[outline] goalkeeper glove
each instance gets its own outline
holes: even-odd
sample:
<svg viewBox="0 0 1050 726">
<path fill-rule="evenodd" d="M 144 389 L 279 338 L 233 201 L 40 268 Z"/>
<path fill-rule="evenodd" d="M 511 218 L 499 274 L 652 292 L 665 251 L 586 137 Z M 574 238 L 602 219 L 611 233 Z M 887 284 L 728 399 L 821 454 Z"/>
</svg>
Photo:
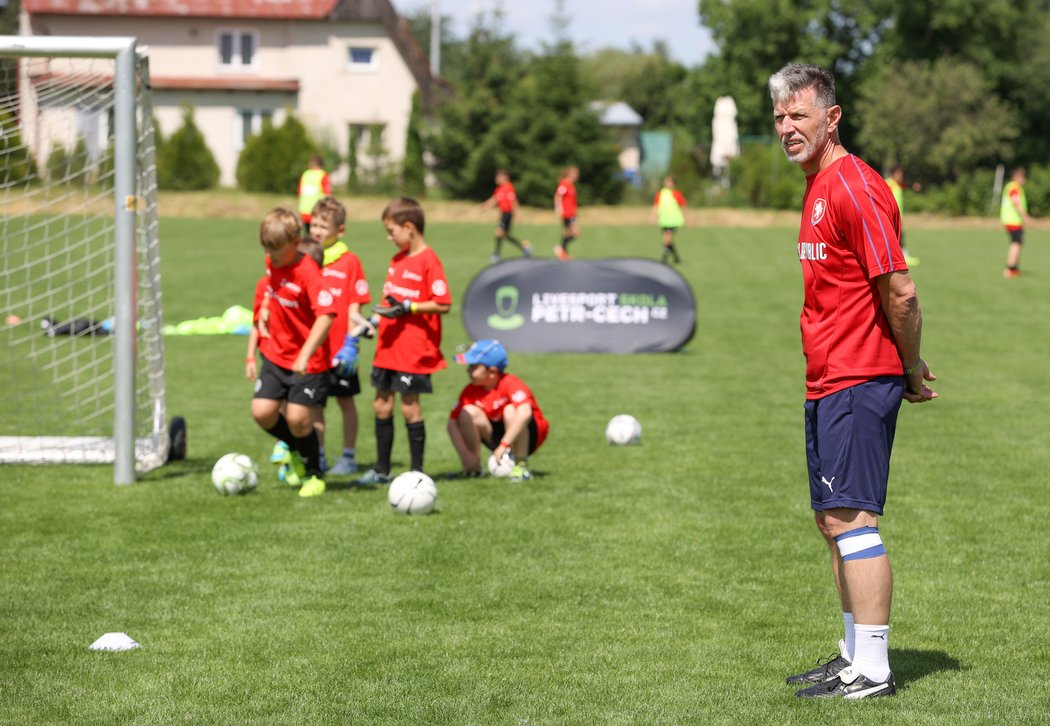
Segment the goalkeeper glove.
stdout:
<svg viewBox="0 0 1050 726">
<path fill-rule="evenodd" d="M 359 346 L 359 338 L 355 336 L 347 335 L 342 346 L 333 359 L 332 363 L 333 367 L 338 375 L 343 378 L 347 378 L 355 373 L 357 369 Z"/>
<path fill-rule="evenodd" d="M 407 299 L 400 301 L 388 294 L 384 299 L 384 305 L 372 307 L 373 312 L 381 316 L 389 318 L 397 318 L 412 312 L 412 302 Z"/>
</svg>

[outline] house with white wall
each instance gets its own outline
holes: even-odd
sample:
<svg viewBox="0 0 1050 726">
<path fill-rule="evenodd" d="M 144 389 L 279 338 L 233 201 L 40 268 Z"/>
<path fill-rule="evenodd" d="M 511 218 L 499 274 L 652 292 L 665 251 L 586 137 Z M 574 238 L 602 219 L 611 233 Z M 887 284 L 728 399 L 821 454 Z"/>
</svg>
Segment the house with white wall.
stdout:
<svg viewBox="0 0 1050 726">
<path fill-rule="evenodd" d="M 220 184 L 234 186 L 237 160 L 247 136 L 260 129 L 265 118 L 279 124 L 290 109 L 316 137 L 329 141 L 345 156 L 349 151 L 351 134 L 356 135 L 359 155 L 369 144 L 368 134 L 375 129 L 391 162 L 403 159 L 413 93 L 419 91 L 426 106 L 432 101 L 437 85 L 430 73 L 426 57 L 389 0 L 21 0 L 20 34 L 27 36 L 131 36 L 149 51 L 153 109 L 162 133 L 167 137 L 182 124 L 182 107 L 187 104 L 195 108 L 195 120 L 220 168 Z M 338 182 L 341 173 L 330 169 Z"/>
</svg>

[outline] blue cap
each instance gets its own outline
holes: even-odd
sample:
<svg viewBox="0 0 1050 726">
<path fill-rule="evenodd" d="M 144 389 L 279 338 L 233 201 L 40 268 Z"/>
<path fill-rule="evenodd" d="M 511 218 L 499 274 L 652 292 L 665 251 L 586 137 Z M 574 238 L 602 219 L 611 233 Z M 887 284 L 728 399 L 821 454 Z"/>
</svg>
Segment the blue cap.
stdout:
<svg viewBox="0 0 1050 726">
<path fill-rule="evenodd" d="M 456 362 L 468 365 L 480 364 L 502 370 L 506 368 L 509 363 L 506 348 L 496 339 L 483 339 L 477 341 L 466 351 L 455 356 Z"/>
</svg>

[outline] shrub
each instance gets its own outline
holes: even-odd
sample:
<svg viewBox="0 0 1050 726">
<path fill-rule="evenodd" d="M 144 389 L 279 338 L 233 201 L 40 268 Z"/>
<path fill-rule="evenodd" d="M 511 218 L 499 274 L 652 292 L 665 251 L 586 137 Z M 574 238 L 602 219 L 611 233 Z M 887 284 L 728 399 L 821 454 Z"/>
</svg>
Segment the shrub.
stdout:
<svg viewBox="0 0 1050 726">
<path fill-rule="evenodd" d="M 3 181 L 7 183 L 24 181 L 37 176 L 36 164 L 23 143 L 19 126 L 11 113 L 5 110 L 0 110 L 0 158 L 3 162 Z"/>
<path fill-rule="evenodd" d="M 161 189 L 181 191 L 213 189 L 218 183 L 220 172 L 214 157 L 207 146 L 203 135 L 195 125 L 192 107 L 186 104 L 183 108 L 183 124 L 157 150 L 157 164 L 158 184 Z"/>
<path fill-rule="evenodd" d="M 805 186 L 805 178 L 799 169 L 786 158 L 778 142 L 767 144 L 747 144 L 742 147 L 740 156 L 730 162 L 730 172 L 732 183 L 729 199 L 731 204 L 759 208 L 784 209 L 800 209 Z"/>
<path fill-rule="evenodd" d="M 294 193 L 298 186 L 299 178 L 308 165 L 311 156 L 320 153 L 316 144 L 310 137 L 305 127 L 292 113 L 288 112 L 282 125 L 278 127 L 268 122 L 264 124 L 261 132 L 248 138 L 238 160 L 236 175 L 238 186 L 245 191 L 284 194 Z"/>
</svg>

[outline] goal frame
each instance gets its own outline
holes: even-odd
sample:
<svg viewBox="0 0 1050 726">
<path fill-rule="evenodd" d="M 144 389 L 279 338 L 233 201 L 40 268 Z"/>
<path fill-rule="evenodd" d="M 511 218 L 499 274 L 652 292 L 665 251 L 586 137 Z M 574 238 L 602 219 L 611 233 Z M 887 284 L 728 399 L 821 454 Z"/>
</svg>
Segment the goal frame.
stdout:
<svg viewBox="0 0 1050 726">
<path fill-rule="evenodd" d="M 139 48 L 135 37 L 0 36 L 0 58 L 39 57 L 105 58 L 114 60 L 114 176 L 113 202 L 114 224 L 114 314 L 113 318 L 114 378 L 113 448 L 114 482 L 119 485 L 135 483 L 136 477 L 136 374 L 137 260 L 136 233 L 138 199 L 137 194 L 137 124 L 136 77 Z M 161 448 L 161 457 L 166 459 L 170 443 L 164 435 Z M 152 468 L 164 461 L 147 463 L 146 468 Z"/>
</svg>

